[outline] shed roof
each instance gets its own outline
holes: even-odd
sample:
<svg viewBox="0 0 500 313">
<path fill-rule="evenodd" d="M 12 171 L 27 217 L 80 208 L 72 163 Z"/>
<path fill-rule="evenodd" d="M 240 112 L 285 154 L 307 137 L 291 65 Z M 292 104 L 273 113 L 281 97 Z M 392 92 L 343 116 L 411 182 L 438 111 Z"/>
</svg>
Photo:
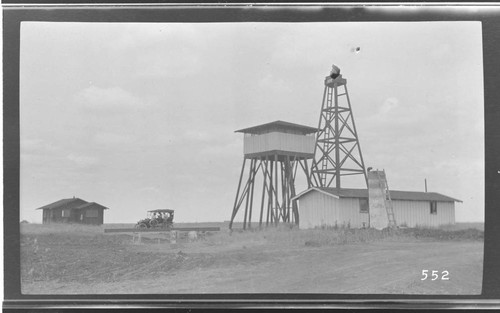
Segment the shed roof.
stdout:
<svg viewBox="0 0 500 313">
<path fill-rule="evenodd" d="M 62 199 L 47 205 L 41 207 L 36 209 L 36 210 L 45 209 L 53 209 L 68 205 L 69 204 L 74 203 L 75 205 L 79 205 L 87 203 L 88 202 L 79 198 L 69 198 L 67 199 Z"/>
<path fill-rule="evenodd" d="M 94 206 L 102 207 L 104 209 L 110 209 L 106 207 L 94 202 L 89 202 L 91 203 L 86 203 L 78 206 L 74 208 L 77 209 L 81 209 L 88 208 Z"/>
<path fill-rule="evenodd" d="M 254 134 L 259 134 L 264 131 L 281 130 L 292 130 L 302 132 L 303 134 L 307 134 L 314 133 L 318 131 L 318 129 L 313 127 L 292 123 L 278 120 L 276 121 L 251 127 L 243 129 L 237 130 L 235 132 L 249 133 Z"/>
<path fill-rule="evenodd" d="M 105 209 L 110 209 L 94 202 L 88 202 L 79 198 L 69 198 L 67 199 L 62 199 L 47 205 L 41 207 L 34 210 L 47 209 L 56 209 L 58 208 L 71 206 L 71 209 L 80 209 L 92 206 L 92 205 L 96 205 L 104 208 Z"/>
<path fill-rule="evenodd" d="M 434 192 L 426 192 L 406 191 L 390 190 L 391 199 L 396 200 L 423 201 L 430 201 L 453 202 L 461 202 L 463 201 L 450 197 Z M 313 190 L 327 194 L 333 196 L 337 198 L 368 198 L 368 189 L 358 189 L 342 188 L 339 190 L 335 188 L 327 188 L 311 187 L 293 198 L 294 200 L 299 198 L 305 194 Z"/>
</svg>

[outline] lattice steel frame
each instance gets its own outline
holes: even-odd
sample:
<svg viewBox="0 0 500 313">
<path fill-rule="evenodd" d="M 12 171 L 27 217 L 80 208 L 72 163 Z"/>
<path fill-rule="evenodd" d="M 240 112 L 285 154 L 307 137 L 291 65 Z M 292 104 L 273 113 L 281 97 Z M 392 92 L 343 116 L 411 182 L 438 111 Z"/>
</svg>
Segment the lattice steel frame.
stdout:
<svg viewBox="0 0 500 313">
<path fill-rule="evenodd" d="M 341 189 L 341 177 L 349 175 L 364 175 L 365 181 L 368 188 L 368 182 L 361 150 L 355 124 L 347 87 L 347 81 L 340 76 L 336 78 L 326 77 L 321 111 L 318 126 L 318 131 L 316 135 L 315 156 L 311 166 L 310 176 L 310 180 L 313 186 L 322 187 L 332 187 L 332 183 L 337 189 Z M 346 168 L 344 165 L 347 160 L 352 160 L 356 168 Z M 340 106 L 339 103 L 344 96 L 347 106 Z"/>
</svg>

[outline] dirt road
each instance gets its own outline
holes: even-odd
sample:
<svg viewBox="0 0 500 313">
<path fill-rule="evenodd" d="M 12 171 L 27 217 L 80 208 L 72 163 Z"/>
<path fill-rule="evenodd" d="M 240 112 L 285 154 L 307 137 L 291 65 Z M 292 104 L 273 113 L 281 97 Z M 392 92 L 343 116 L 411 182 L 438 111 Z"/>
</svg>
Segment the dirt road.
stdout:
<svg viewBox="0 0 500 313">
<path fill-rule="evenodd" d="M 41 238 L 37 239 L 37 253 L 33 253 L 33 239 L 28 238 L 22 248 L 22 292 L 28 294 L 126 294 L 147 293 L 160 294 L 183 293 L 349 293 L 372 294 L 477 294 L 481 293 L 483 249 L 483 242 L 429 241 L 401 240 L 317 247 L 284 245 L 258 240 L 218 244 L 208 241 L 171 245 L 167 243 L 156 244 L 152 243 L 132 244 L 128 237 L 99 235 L 68 244 Z M 431 275 L 433 270 L 438 271 L 439 278 L 433 281 Z M 449 280 L 442 280 L 443 271 L 448 271 Z M 428 270 L 428 278 L 423 280 L 422 270 Z M 38 276 L 34 275 L 33 268 L 42 274 Z M 43 268 L 36 268 L 43 263 Z"/>
</svg>

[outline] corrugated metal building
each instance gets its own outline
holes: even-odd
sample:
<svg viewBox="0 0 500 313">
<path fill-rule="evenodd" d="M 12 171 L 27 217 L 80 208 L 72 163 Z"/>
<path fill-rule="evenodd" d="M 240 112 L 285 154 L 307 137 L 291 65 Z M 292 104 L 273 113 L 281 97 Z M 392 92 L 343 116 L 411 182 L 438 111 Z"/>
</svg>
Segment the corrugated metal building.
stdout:
<svg viewBox="0 0 500 313">
<path fill-rule="evenodd" d="M 94 202 L 90 202 L 74 197 L 67 199 L 63 199 L 36 209 L 37 210 L 43 210 L 43 224 L 58 223 L 74 223 L 100 225 L 103 224 L 103 220 L 104 210 L 108 208 Z"/>
<path fill-rule="evenodd" d="M 369 227 L 368 189 L 340 189 L 311 187 L 292 199 L 299 201 L 299 228 L 304 229 L 325 226 L 349 226 L 354 228 Z M 461 201 L 438 193 L 430 192 L 415 192 L 390 190 L 397 225 L 404 225 L 408 227 L 414 227 L 418 226 L 429 227 L 455 223 L 455 202 Z"/>
</svg>

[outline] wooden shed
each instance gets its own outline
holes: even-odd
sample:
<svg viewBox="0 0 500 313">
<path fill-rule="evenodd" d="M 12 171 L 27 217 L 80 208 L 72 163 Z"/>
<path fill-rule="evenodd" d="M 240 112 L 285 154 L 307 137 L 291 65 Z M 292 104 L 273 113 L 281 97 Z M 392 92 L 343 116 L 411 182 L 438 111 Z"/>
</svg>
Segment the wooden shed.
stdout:
<svg viewBox="0 0 500 313">
<path fill-rule="evenodd" d="M 368 189 L 344 189 L 311 187 L 293 198 L 299 201 L 299 228 L 304 229 L 326 226 L 349 226 L 355 228 L 369 227 Z M 397 225 L 404 225 L 408 227 L 432 227 L 455 223 L 455 202 L 462 202 L 462 201 L 434 192 L 419 192 L 390 190 L 395 218 Z"/>
<path fill-rule="evenodd" d="M 314 157 L 315 135 L 318 129 L 311 127 L 283 121 L 276 121 L 235 131 L 244 133 L 244 154 L 246 158 L 258 158 L 277 154 L 280 160 L 287 155 L 296 157 L 309 158 Z"/>
<path fill-rule="evenodd" d="M 75 197 L 67 199 L 63 199 L 36 209 L 37 210 L 43 210 L 43 219 L 42 217 L 43 224 L 58 223 L 74 223 L 100 225 L 103 224 L 103 220 L 104 210 L 108 209 L 108 208 L 99 204 L 94 202 L 89 202 Z"/>
</svg>

